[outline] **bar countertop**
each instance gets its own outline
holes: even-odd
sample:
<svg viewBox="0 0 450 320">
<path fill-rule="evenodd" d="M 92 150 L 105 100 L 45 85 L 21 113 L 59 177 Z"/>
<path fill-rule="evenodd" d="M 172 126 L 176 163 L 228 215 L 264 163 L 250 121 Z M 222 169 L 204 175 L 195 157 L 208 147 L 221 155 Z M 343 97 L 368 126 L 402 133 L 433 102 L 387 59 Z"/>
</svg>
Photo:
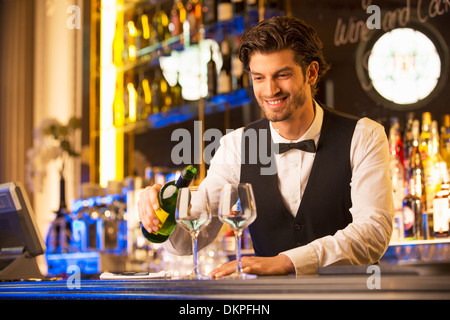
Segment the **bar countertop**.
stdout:
<svg viewBox="0 0 450 320">
<path fill-rule="evenodd" d="M 43 300 L 117 300 L 142 299 L 165 300 L 175 299 L 202 300 L 212 299 L 217 300 L 287 300 L 309 299 L 394 300 L 425 300 L 450 299 L 450 264 L 446 263 L 400 266 L 383 265 L 351 267 L 335 267 L 319 269 L 319 275 L 307 276 L 264 276 L 247 280 L 225 279 L 199 280 L 170 279 L 130 280 L 73 279 L 48 281 L 12 281 L 0 282 L 0 299 Z"/>
</svg>

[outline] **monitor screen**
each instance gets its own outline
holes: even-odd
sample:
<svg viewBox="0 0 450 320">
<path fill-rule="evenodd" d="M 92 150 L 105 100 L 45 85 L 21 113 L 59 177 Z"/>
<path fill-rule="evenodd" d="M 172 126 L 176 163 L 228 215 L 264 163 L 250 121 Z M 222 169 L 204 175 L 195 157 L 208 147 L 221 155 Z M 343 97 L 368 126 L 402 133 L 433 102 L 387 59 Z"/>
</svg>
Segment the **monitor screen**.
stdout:
<svg viewBox="0 0 450 320">
<path fill-rule="evenodd" d="M 32 209 L 24 189 L 19 183 L 13 182 L 0 184 L 0 256 L 19 254 L 23 253 L 30 257 L 34 257 L 44 253 L 45 249 L 45 245 L 41 235 L 38 229 Z"/>
</svg>

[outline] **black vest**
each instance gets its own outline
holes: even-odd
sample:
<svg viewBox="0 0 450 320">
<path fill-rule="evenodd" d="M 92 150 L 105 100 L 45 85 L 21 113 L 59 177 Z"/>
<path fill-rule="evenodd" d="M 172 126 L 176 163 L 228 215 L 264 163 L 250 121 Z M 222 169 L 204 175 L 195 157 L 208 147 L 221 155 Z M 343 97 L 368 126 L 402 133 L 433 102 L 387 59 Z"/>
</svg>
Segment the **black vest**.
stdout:
<svg viewBox="0 0 450 320">
<path fill-rule="evenodd" d="M 262 164 L 258 155 L 256 163 L 249 158 L 249 148 L 254 151 L 255 143 L 243 135 L 242 144 L 242 155 L 240 181 L 251 183 L 254 192 L 257 210 L 257 218 L 249 227 L 255 252 L 259 256 L 274 256 L 283 251 L 307 244 L 316 239 L 329 235 L 333 235 L 337 231 L 346 227 L 353 220 L 349 210 L 351 206 L 350 185 L 352 175 L 350 161 L 350 150 L 352 138 L 357 119 L 349 116 L 345 116 L 325 107 L 322 128 L 312 169 L 296 217 L 291 214 L 284 204 L 278 187 L 277 174 L 261 175 L 261 168 L 270 166 L 270 164 Z M 262 129 L 267 130 L 267 147 L 274 162 L 272 144 L 268 119 L 264 118 L 246 126 L 244 132 L 250 129 L 255 129 L 257 133 Z"/>
</svg>

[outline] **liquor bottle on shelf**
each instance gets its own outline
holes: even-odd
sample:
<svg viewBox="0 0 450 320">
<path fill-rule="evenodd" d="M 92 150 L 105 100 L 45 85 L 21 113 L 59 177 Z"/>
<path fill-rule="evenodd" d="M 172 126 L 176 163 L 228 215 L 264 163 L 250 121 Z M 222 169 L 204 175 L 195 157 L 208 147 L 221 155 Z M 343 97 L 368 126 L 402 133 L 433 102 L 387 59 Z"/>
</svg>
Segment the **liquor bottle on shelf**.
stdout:
<svg viewBox="0 0 450 320">
<path fill-rule="evenodd" d="M 443 159 L 446 163 L 447 165 L 447 169 L 449 169 L 450 171 L 450 114 L 445 114 L 443 118 L 443 122 L 441 128 L 441 140 L 440 149 L 441 155 Z"/>
<path fill-rule="evenodd" d="M 217 8 L 216 1 L 214 0 L 204 0 L 204 5 L 202 10 L 203 12 L 203 22 L 208 25 L 208 24 L 212 24 L 216 22 L 217 20 Z"/>
<path fill-rule="evenodd" d="M 152 87 L 154 102 L 155 100 L 154 107 L 154 113 L 159 112 L 163 112 L 168 111 L 172 103 L 172 99 L 169 90 L 169 85 L 164 77 L 160 68 L 156 68 L 154 72 L 155 76 L 152 83 Z"/>
<path fill-rule="evenodd" d="M 431 126 L 432 120 L 431 113 L 429 112 L 424 112 L 422 115 L 422 126 L 419 141 L 419 151 L 421 155 L 422 161 L 425 161 L 428 156 L 429 152 L 430 141 L 431 135 Z"/>
<path fill-rule="evenodd" d="M 410 166 L 408 169 L 408 192 L 403 201 L 402 209 L 404 233 L 406 239 L 424 239 L 425 233 L 423 221 L 423 214 L 426 208 L 425 206 L 424 187 L 424 179 L 423 166 L 418 148 L 419 142 L 415 137 L 414 139 L 414 147 L 410 161 Z M 415 120 L 413 126 L 413 134 L 418 135 L 419 122 Z"/>
<path fill-rule="evenodd" d="M 437 121 L 433 120 L 431 126 L 430 133 L 430 137 L 428 147 L 428 152 L 427 156 L 423 162 L 424 167 L 425 181 L 425 186 L 427 206 L 429 213 L 433 213 L 431 209 L 433 204 L 433 200 L 437 191 L 439 191 L 441 184 L 441 166 L 446 165 L 441 156 L 439 150 L 439 134 L 438 130 Z"/>
<path fill-rule="evenodd" d="M 171 37 L 169 29 L 169 19 L 167 15 L 164 10 L 162 10 L 160 5 L 158 5 L 157 9 L 154 15 L 153 14 L 152 22 L 153 26 L 156 31 L 156 37 L 159 43 L 167 40 Z"/>
<path fill-rule="evenodd" d="M 131 81 L 127 82 L 126 87 L 127 87 L 128 99 L 128 121 L 131 122 L 135 122 L 137 117 L 137 93 L 133 78 L 131 78 Z"/>
<path fill-rule="evenodd" d="M 116 85 L 114 98 L 113 103 L 113 123 L 115 127 L 120 127 L 124 125 L 125 111 L 123 92 L 123 89 L 119 81 L 116 81 Z"/>
<path fill-rule="evenodd" d="M 148 79 L 152 79 L 150 85 L 152 103 L 151 101 L 152 109 L 152 114 L 160 112 L 162 107 L 163 101 L 159 101 L 162 99 L 161 96 L 159 89 L 159 83 L 160 71 L 161 70 L 157 69 L 156 70 L 152 70 L 152 75 L 154 75 L 150 78 Z"/>
<path fill-rule="evenodd" d="M 230 0 L 219 0 L 219 3 L 217 9 L 217 20 L 220 21 L 224 21 L 229 20 L 233 18 L 233 6 Z"/>
<path fill-rule="evenodd" d="M 409 167 L 409 159 L 410 159 L 413 148 L 412 128 L 414 120 L 415 113 L 413 112 L 407 112 L 407 117 L 403 139 L 404 154 L 403 165 L 405 169 Z"/>
<path fill-rule="evenodd" d="M 135 82 L 137 86 L 136 89 L 136 121 L 141 120 L 145 117 L 143 93 L 142 82 L 141 78 L 143 77 L 141 72 L 137 77 Z"/>
<path fill-rule="evenodd" d="M 186 22 L 186 17 L 187 13 L 182 1 L 180 0 L 175 0 L 171 10 L 170 21 L 170 28 L 169 28 L 172 36 L 176 36 L 184 34 L 183 33 L 183 27 L 185 20 Z"/>
<path fill-rule="evenodd" d="M 189 24 L 190 38 L 191 36 L 190 43 L 193 44 L 198 43 L 199 39 L 199 30 L 202 23 L 202 9 L 201 5 L 198 0 L 189 0 L 186 4 L 187 20 Z"/>
<path fill-rule="evenodd" d="M 217 65 L 215 61 L 214 60 L 214 55 L 213 48 L 211 45 L 210 50 L 210 58 L 207 64 L 207 70 L 208 90 L 208 95 L 210 98 L 216 95 L 217 95 L 217 83 L 218 79 L 217 70 Z"/>
<path fill-rule="evenodd" d="M 441 187 L 440 185 L 440 190 L 436 192 L 436 195 L 433 201 L 433 229 L 435 237 L 448 237 L 449 235 L 450 204 L 450 200 L 449 179 L 447 170 L 445 166 L 441 166 L 441 173 L 443 177 Z"/>
<path fill-rule="evenodd" d="M 166 241 L 173 231 L 176 225 L 175 216 L 176 202 L 179 189 L 184 187 L 188 187 L 196 175 L 197 169 L 191 165 L 188 165 L 183 171 L 177 181 L 171 181 L 167 183 L 161 188 L 159 196 L 159 204 L 160 208 L 155 212 L 160 222 L 159 227 L 160 229 L 156 232 L 148 232 L 141 224 L 141 229 L 143 234 L 150 242 L 159 243 Z"/>
<path fill-rule="evenodd" d="M 221 71 L 220 72 L 218 80 L 218 94 L 222 94 L 227 93 L 231 91 L 231 61 L 230 48 L 228 40 L 228 37 L 224 37 L 226 38 L 221 42 L 221 50 L 223 62 Z"/>
<path fill-rule="evenodd" d="M 127 39 L 126 43 L 127 57 L 129 61 L 134 61 L 136 58 L 137 51 L 139 48 L 139 44 L 137 43 L 137 39 L 139 39 L 137 30 L 133 14 L 131 10 L 129 10 L 126 14 L 125 25 L 126 23 L 124 30 L 127 34 L 126 39 Z"/>
<path fill-rule="evenodd" d="M 244 74 L 243 65 L 239 58 L 237 49 L 236 49 L 232 56 L 231 63 L 232 88 L 234 91 L 245 87 L 247 85 L 245 84 L 244 83 L 244 77 L 243 79 Z"/>
<path fill-rule="evenodd" d="M 145 72 L 143 78 L 141 82 L 142 92 L 143 98 L 142 96 L 143 112 L 143 118 L 145 118 L 152 113 L 152 100 L 151 83 L 151 79 L 149 75 L 149 71 Z"/>
<path fill-rule="evenodd" d="M 184 101 L 182 95 L 182 88 L 179 81 L 179 72 L 177 72 L 176 83 L 172 86 L 170 88 L 171 93 L 172 105 L 173 107 L 182 105 Z"/>
<path fill-rule="evenodd" d="M 149 14 L 141 9 L 140 8 L 138 19 L 138 30 L 140 30 L 140 47 L 143 48 L 153 45 L 155 42 L 155 31 L 152 24 L 150 23 Z"/>
<path fill-rule="evenodd" d="M 123 108 L 124 114 L 124 123 L 127 123 L 129 120 L 129 109 L 130 99 L 128 87 L 128 83 L 130 83 L 132 78 L 131 71 L 129 71 L 124 73 L 123 82 L 123 91 L 122 89 L 123 97 L 123 104 L 124 110 Z"/>
<path fill-rule="evenodd" d="M 391 125 L 389 135 L 390 167 L 390 172 L 392 183 L 395 214 L 394 219 L 394 229 L 393 238 L 401 239 L 403 237 L 402 218 L 402 209 L 405 192 L 405 172 L 401 157 L 401 153 L 403 150 L 401 139 L 399 123 L 397 118 L 391 118 Z"/>
</svg>

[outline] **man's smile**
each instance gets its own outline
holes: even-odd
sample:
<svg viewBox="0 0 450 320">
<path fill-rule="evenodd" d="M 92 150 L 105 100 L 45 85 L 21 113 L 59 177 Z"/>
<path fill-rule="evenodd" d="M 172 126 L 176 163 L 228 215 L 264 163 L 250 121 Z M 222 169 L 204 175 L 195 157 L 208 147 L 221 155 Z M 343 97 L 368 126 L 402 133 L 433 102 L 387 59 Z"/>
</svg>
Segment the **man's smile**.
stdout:
<svg viewBox="0 0 450 320">
<path fill-rule="evenodd" d="M 281 108 L 281 107 L 285 101 L 286 101 L 287 97 L 281 97 L 283 98 L 269 99 L 263 99 L 267 107 L 268 106 L 270 109 L 275 110 Z"/>
</svg>

